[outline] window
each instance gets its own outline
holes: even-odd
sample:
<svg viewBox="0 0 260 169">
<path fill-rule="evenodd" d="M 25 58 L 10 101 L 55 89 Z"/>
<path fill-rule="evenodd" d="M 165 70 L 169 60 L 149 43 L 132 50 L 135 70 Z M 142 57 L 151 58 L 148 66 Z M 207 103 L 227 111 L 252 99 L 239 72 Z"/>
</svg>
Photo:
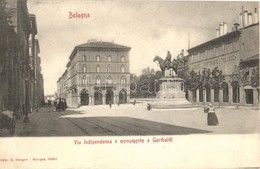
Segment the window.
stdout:
<svg viewBox="0 0 260 169">
<path fill-rule="evenodd" d="M 96 61 L 99 62 L 100 60 L 100 56 L 98 56 L 100 55 L 96 56 Z"/>
<path fill-rule="evenodd" d="M 83 62 L 84 61 L 86 61 L 86 56 L 84 54 L 82 57 Z"/>
<path fill-rule="evenodd" d="M 125 57 L 123 56 L 121 56 L 121 62 L 125 62 Z"/>
<path fill-rule="evenodd" d="M 108 76 L 107 80 L 107 84 L 112 84 L 112 80 L 111 76 Z"/>
<path fill-rule="evenodd" d="M 120 82 L 121 82 L 121 86 L 122 85 L 126 84 L 126 80 L 124 76 L 122 76 Z"/>
<path fill-rule="evenodd" d="M 100 67 L 101 66 L 97 65 L 96 70 L 96 72 L 100 72 Z"/>
<path fill-rule="evenodd" d="M 111 62 L 111 56 L 108 56 L 108 61 Z"/>
<path fill-rule="evenodd" d="M 111 67 L 112 66 L 108 65 L 107 70 L 107 72 L 111 72 Z"/>
<path fill-rule="evenodd" d="M 101 84 L 101 80 L 99 76 L 96 78 L 96 84 Z"/>
<path fill-rule="evenodd" d="M 87 81 L 86 76 L 83 76 L 82 80 L 82 84 L 87 84 Z"/>
<path fill-rule="evenodd" d="M 87 71 L 87 69 L 86 65 L 83 65 L 82 71 L 85 72 Z"/>
<path fill-rule="evenodd" d="M 121 71 L 122 73 L 125 72 L 125 66 L 123 64 L 121 67 Z"/>
</svg>

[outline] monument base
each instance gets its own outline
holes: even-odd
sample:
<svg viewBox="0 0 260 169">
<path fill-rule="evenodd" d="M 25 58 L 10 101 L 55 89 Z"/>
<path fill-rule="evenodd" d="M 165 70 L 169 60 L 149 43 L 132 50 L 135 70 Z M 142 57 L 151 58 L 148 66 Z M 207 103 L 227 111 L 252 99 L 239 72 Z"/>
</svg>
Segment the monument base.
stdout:
<svg viewBox="0 0 260 169">
<path fill-rule="evenodd" d="M 159 100 L 161 99 L 156 99 L 151 103 L 150 104 L 152 109 L 171 109 L 188 108 L 192 108 L 192 104 L 185 99 L 167 99 Z"/>
<path fill-rule="evenodd" d="M 154 101 L 148 104 L 152 105 L 151 106 L 151 109 L 165 109 L 188 108 L 192 108 L 192 104 L 185 98 L 184 85 L 184 80 L 176 77 L 172 77 L 174 78 L 162 78 L 158 81 L 161 81 L 160 90 L 156 95 L 156 97 Z"/>
</svg>

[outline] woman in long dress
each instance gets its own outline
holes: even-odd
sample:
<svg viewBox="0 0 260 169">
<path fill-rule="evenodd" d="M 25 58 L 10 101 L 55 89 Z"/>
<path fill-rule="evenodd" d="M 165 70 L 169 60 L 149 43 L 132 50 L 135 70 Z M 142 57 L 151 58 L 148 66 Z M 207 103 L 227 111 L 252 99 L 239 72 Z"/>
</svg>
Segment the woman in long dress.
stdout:
<svg viewBox="0 0 260 169">
<path fill-rule="evenodd" d="M 207 123 L 209 125 L 218 125 L 219 124 L 218 119 L 215 112 L 215 106 L 214 108 L 213 104 L 209 103 L 208 108 L 210 109 L 208 110 Z"/>
</svg>

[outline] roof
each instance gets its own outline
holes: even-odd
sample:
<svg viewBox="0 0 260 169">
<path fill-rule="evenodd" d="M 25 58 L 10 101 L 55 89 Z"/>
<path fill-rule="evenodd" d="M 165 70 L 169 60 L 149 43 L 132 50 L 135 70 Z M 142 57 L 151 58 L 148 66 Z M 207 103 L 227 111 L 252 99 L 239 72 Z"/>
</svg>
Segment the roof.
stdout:
<svg viewBox="0 0 260 169">
<path fill-rule="evenodd" d="M 234 30 L 236 31 L 231 32 L 219 37 L 215 38 L 204 43 L 198 45 L 192 48 L 188 49 L 188 52 L 191 52 L 196 50 L 202 47 L 213 44 L 217 42 L 223 42 L 224 39 L 231 39 L 229 38 L 234 37 L 240 34 L 240 31 L 238 30 Z"/>
<path fill-rule="evenodd" d="M 82 49 L 97 50 L 119 50 L 128 51 L 132 48 L 125 46 L 121 45 L 113 43 L 114 42 L 110 42 L 94 41 L 90 41 L 87 43 L 76 46 L 75 47 L 71 54 L 69 58 L 70 58 L 71 61 L 73 59 L 75 54 L 78 49 Z"/>
<path fill-rule="evenodd" d="M 223 40 L 233 38 L 231 37 L 235 37 L 240 34 L 241 34 L 241 30 L 244 29 L 246 29 L 254 26 L 258 26 L 259 25 L 259 21 L 258 23 L 255 23 L 247 26 L 243 28 L 241 28 L 226 34 L 221 36 L 208 41 L 198 45 L 192 48 L 188 49 L 188 52 L 196 51 L 196 50 L 201 48 L 205 46 L 213 44 L 217 42 L 223 42 Z"/>
<path fill-rule="evenodd" d="M 242 61 L 242 62 L 246 62 L 250 61 L 259 60 L 259 54 L 257 54 L 255 55 L 250 57 L 243 60 Z"/>
<path fill-rule="evenodd" d="M 121 45 L 110 42 L 106 42 L 98 41 L 96 42 L 90 42 L 76 46 L 76 48 L 107 48 L 112 49 L 110 48 L 115 49 L 126 49 L 130 50 L 132 48 L 125 46 Z"/>
</svg>

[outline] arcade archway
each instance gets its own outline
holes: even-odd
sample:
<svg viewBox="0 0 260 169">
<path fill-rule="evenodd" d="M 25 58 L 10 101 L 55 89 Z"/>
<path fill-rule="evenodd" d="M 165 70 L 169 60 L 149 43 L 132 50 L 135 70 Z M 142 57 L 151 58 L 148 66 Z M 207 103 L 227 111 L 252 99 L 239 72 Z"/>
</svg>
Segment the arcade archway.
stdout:
<svg viewBox="0 0 260 169">
<path fill-rule="evenodd" d="M 235 82 L 232 82 L 233 98 L 233 102 L 235 103 L 239 103 L 240 101 L 240 94 L 239 85 L 237 81 L 233 81 Z"/>
<path fill-rule="evenodd" d="M 94 104 L 97 105 L 101 105 L 102 103 L 102 95 L 101 91 L 95 91 L 94 94 Z"/>
<path fill-rule="evenodd" d="M 112 90 L 110 89 L 106 91 L 106 104 L 110 104 L 109 103 L 113 104 L 114 103 L 113 98 L 114 95 Z"/>
<path fill-rule="evenodd" d="M 210 102 L 211 100 L 211 90 L 209 86 L 206 86 L 206 102 Z"/>
<path fill-rule="evenodd" d="M 121 103 L 127 103 L 127 93 L 125 89 L 122 89 L 119 93 L 119 103 L 123 104 Z"/>
<path fill-rule="evenodd" d="M 89 105 L 89 95 L 87 90 L 83 89 L 81 92 L 80 96 L 81 100 L 81 105 Z"/>
<path fill-rule="evenodd" d="M 229 102 L 229 90 L 228 83 L 224 82 L 222 83 L 223 93 L 223 102 Z"/>
<path fill-rule="evenodd" d="M 199 90 L 199 102 L 203 102 L 203 87 L 200 87 Z"/>
</svg>

